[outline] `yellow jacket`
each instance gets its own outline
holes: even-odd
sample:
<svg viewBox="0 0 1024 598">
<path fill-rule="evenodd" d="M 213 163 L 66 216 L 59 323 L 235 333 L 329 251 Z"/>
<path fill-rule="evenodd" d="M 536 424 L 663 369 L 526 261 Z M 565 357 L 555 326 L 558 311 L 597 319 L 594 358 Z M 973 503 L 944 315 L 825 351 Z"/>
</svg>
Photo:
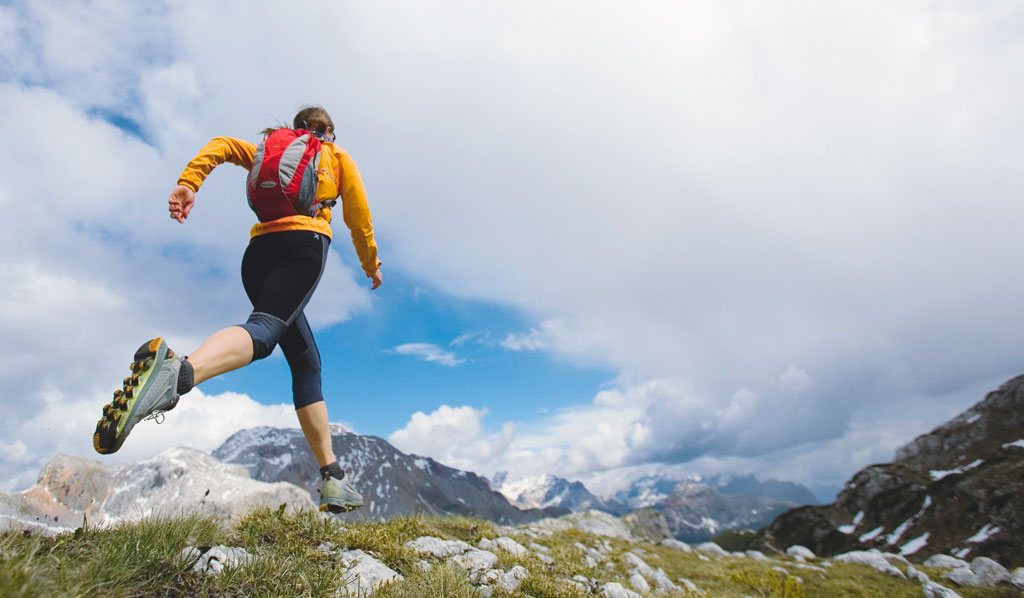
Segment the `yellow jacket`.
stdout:
<svg viewBox="0 0 1024 598">
<path fill-rule="evenodd" d="M 380 265 L 364 186 L 354 161 L 345 150 L 328 141 L 323 141 L 318 179 L 317 200 L 322 202 L 341 197 L 343 219 L 351 233 L 352 241 L 366 276 L 372 277 Z M 210 172 L 217 166 L 225 162 L 230 162 L 248 170 L 252 169 L 256 146 L 248 141 L 229 137 L 216 137 L 206 144 L 190 162 L 179 177 L 178 183 L 197 191 Z M 331 208 L 324 206 L 314 216 L 296 215 L 254 225 L 251 230 L 252 237 L 269 233 L 291 230 L 308 230 L 332 236 L 331 223 L 332 213 Z"/>
</svg>

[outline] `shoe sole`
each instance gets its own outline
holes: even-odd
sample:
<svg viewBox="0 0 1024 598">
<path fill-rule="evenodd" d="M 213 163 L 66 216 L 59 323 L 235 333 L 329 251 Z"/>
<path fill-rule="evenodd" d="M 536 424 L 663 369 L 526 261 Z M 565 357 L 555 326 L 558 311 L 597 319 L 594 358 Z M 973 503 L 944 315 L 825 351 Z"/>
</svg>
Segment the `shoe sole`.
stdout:
<svg viewBox="0 0 1024 598">
<path fill-rule="evenodd" d="M 354 511 L 362 507 L 362 503 L 357 505 L 351 504 L 341 505 L 329 503 L 319 505 L 319 511 L 322 512 L 341 513 Z"/>
<path fill-rule="evenodd" d="M 111 454 L 119 450 L 133 426 L 128 425 L 138 403 L 137 399 L 146 392 L 153 374 L 159 370 L 165 360 L 174 357 L 174 353 L 167 347 L 162 338 L 158 337 L 144 344 L 135 352 L 134 360 L 130 366 L 132 374 L 125 378 L 122 389 L 114 392 L 113 401 L 103 406 L 103 416 L 97 423 L 93 438 L 94 448 L 99 454 Z"/>
</svg>

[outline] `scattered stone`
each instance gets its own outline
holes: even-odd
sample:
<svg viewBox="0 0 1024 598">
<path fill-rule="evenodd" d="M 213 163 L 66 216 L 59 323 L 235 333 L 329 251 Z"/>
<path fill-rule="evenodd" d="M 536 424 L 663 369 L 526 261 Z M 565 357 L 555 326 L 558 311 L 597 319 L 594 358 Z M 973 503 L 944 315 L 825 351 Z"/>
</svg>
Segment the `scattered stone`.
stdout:
<svg viewBox="0 0 1024 598">
<path fill-rule="evenodd" d="M 503 536 L 496 539 L 494 543 L 495 543 L 498 549 L 508 552 L 518 557 L 524 557 L 528 554 L 528 550 L 512 538 Z"/>
<path fill-rule="evenodd" d="M 498 559 L 496 555 L 488 551 L 470 548 L 467 552 L 455 556 L 450 558 L 449 562 L 471 573 L 491 569 L 496 565 Z"/>
<path fill-rule="evenodd" d="M 816 555 L 809 549 L 801 545 L 793 545 L 786 550 L 786 554 L 793 558 L 799 562 L 803 562 L 810 559 L 817 559 Z"/>
<path fill-rule="evenodd" d="M 683 586 L 689 592 L 694 593 L 698 593 L 698 588 L 693 582 L 686 578 L 678 578 L 677 580 L 679 584 Z"/>
<path fill-rule="evenodd" d="M 908 565 L 906 569 L 906 574 L 908 578 L 918 581 L 920 583 L 925 584 L 930 581 L 929 577 L 924 573 L 918 570 L 912 565 Z"/>
<path fill-rule="evenodd" d="M 989 586 L 994 586 L 1011 580 L 1011 576 L 1007 569 L 992 559 L 987 557 L 977 557 L 971 561 L 971 569 L 976 575 L 980 585 Z"/>
<path fill-rule="evenodd" d="M 727 557 L 731 555 L 717 544 L 713 542 L 705 542 L 697 546 L 697 550 L 702 553 L 712 556 L 719 557 Z"/>
<path fill-rule="evenodd" d="M 942 577 L 962 587 L 975 587 L 981 585 L 977 574 L 968 567 L 958 567 L 945 573 Z"/>
<path fill-rule="evenodd" d="M 497 580 L 497 584 L 501 586 L 510 593 L 515 591 L 523 580 L 530 576 L 529 571 L 521 566 L 517 565 L 508 571 L 500 573 Z"/>
<path fill-rule="evenodd" d="M 1019 567 L 1012 572 L 1010 583 L 1016 587 L 1024 590 L 1024 567 Z"/>
<path fill-rule="evenodd" d="M 924 598 L 962 598 L 958 593 L 951 589 L 932 581 L 929 581 L 923 584 Z"/>
<path fill-rule="evenodd" d="M 424 536 L 414 540 L 406 542 L 405 547 L 408 548 L 421 555 L 428 554 L 437 558 L 445 558 L 464 553 L 473 549 L 470 545 L 465 542 L 456 540 L 445 540 L 434 537 Z"/>
<path fill-rule="evenodd" d="M 633 551 L 628 552 L 623 555 L 623 561 L 632 568 L 633 573 L 639 574 L 648 582 L 653 583 L 656 588 L 667 592 L 670 591 L 678 590 L 678 586 L 671 581 L 661 568 L 656 570 L 649 565 L 636 553 L 636 549 Z M 650 590 L 640 590 L 636 583 L 631 582 L 632 585 L 643 593 Z"/>
<path fill-rule="evenodd" d="M 689 544 L 680 541 L 672 538 L 668 538 L 661 540 L 659 545 L 683 551 L 688 553 L 692 551 L 692 549 Z"/>
<path fill-rule="evenodd" d="M 193 563 L 189 570 L 193 573 L 199 575 L 221 575 L 225 568 L 241 566 L 253 561 L 256 557 L 241 547 L 232 547 L 220 545 L 209 547 L 187 547 L 179 553 L 180 558 L 187 563 Z"/>
<path fill-rule="evenodd" d="M 905 579 L 906 577 L 903 572 L 896 568 L 885 558 L 879 552 L 859 551 L 852 551 L 836 556 L 832 560 L 845 563 L 855 563 L 864 564 L 872 567 L 879 571 L 898 578 Z"/>
<path fill-rule="evenodd" d="M 378 560 L 360 550 L 356 549 L 338 553 L 344 566 L 352 577 L 346 582 L 346 588 L 349 594 L 358 595 L 368 594 L 385 584 L 398 580 L 404 580 L 402 576 Z"/>
<path fill-rule="evenodd" d="M 743 553 L 747 557 L 757 561 L 769 561 L 770 559 L 763 553 L 759 551 L 755 550 L 748 550 Z"/>
<path fill-rule="evenodd" d="M 647 580 L 637 571 L 635 569 L 629 579 L 630 585 L 641 594 L 649 594 L 651 591 L 651 587 Z"/>
<path fill-rule="evenodd" d="M 928 567 L 943 568 L 949 568 L 953 569 L 963 567 L 969 568 L 969 563 L 961 559 L 943 554 L 935 554 L 926 560 L 923 565 Z"/>
<path fill-rule="evenodd" d="M 566 515 L 559 519 L 584 532 L 600 536 L 604 536 L 628 540 L 635 540 L 628 527 L 622 520 L 610 514 L 594 510 L 588 510 L 583 512 Z"/>
<path fill-rule="evenodd" d="M 611 582 L 601 586 L 598 590 L 598 595 L 604 598 L 642 598 L 641 595 L 631 590 L 627 589 L 617 582 Z"/>
<path fill-rule="evenodd" d="M 773 566 L 772 569 L 773 570 L 782 574 L 786 576 L 789 576 L 790 574 L 788 570 L 781 566 Z"/>
<path fill-rule="evenodd" d="M 905 565 L 910 565 L 910 561 L 900 554 L 878 551 L 877 549 L 873 549 L 869 552 L 877 552 L 885 558 L 891 562 L 899 563 Z"/>
<path fill-rule="evenodd" d="M 425 560 L 420 560 L 416 562 L 415 561 L 414 566 L 418 569 L 425 572 L 429 571 L 434 567 L 431 563 Z"/>
<path fill-rule="evenodd" d="M 597 585 L 596 581 L 580 574 L 576 574 L 571 579 L 565 580 L 569 583 L 579 588 L 584 594 L 589 595 L 596 592 Z"/>
</svg>

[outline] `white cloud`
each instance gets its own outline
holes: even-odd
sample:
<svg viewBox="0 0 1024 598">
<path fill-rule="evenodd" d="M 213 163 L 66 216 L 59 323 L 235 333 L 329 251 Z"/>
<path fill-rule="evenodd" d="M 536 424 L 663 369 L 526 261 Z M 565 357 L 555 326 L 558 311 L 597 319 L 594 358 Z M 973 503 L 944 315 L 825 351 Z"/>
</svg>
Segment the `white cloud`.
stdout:
<svg viewBox="0 0 1024 598">
<path fill-rule="evenodd" d="M 430 414 L 419 412 L 414 413 L 405 427 L 392 433 L 388 438 L 393 445 L 403 452 L 429 456 L 449 466 L 476 471 L 490 463 L 494 459 L 504 454 L 515 433 L 515 424 L 505 422 L 499 434 L 487 434 L 481 425 L 481 420 L 488 413 L 486 409 L 478 410 L 468 406 L 453 407 L 443 405 Z"/>
<path fill-rule="evenodd" d="M 522 334 L 509 333 L 505 338 L 499 341 L 499 345 L 504 348 L 513 351 L 535 351 L 547 348 L 549 346 L 545 334 L 533 327 L 528 333 Z"/>
<path fill-rule="evenodd" d="M 428 362 L 436 362 L 442 365 L 453 367 L 465 362 L 465 359 L 457 358 L 453 352 L 445 350 L 437 345 L 429 343 L 408 343 L 392 348 L 389 352 L 401 355 L 412 356 Z"/>
</svg>

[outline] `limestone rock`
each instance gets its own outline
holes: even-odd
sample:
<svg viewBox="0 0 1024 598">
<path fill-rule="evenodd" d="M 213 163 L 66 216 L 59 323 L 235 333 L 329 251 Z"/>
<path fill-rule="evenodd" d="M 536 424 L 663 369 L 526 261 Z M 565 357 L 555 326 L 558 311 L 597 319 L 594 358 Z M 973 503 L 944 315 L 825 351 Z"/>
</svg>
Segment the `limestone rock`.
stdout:
<svg viewBox="0 0 1024 598">
<path fill-rule="evenodd" d="M 522 566 L 516 565 L 512 569 L 500 573 L 496 581 L 497 584 L 501 586 L 510 593 L 515 591 L 524 579 L 529 578 L 529 571 Z"/>
<path fill-rule="evenodd" d="M 600 536 L 604 536 L 628 540 L 635 540 L 628 526 L 621 520 L 607 513 L 594 510 L 590 510 L 566 515 L 558 519 L 585 532 Z"/>
<path fill-rule="evenodd" d="M 923 584 L 924 598 L 962 598 L 957 592 L 947 587 L 932 581 L 929 581 Z"/>
<path fill-rule="evenodd" d="M 680 550 L 684 552 L 691 552 L 692 550 L 689 544 L 676 540 L 672 538 L 668 538 L 661 541 L 660 545 L 675 549 Z"/>
<path fill-rule="evenodd" d="M 439 538 L 427 536 L 423 536 L 414 540 L 406 542 L 404 546 L 421 555 L 428 555 L 438 558 L 444 558 L 465 553 L 473 548 L 465 542 L 456 540 L 444 540 Z"/>
<path fill-rule="evenodd" d="M 468 551 L 449 558 L 448 562 L 471 573 L 483 571 L 493 568 L 497 563 L 498 558 L 495 554 L 488 551 L 470 548 Z"/>
<path fill-rule="evenodd" d="M 971 561 L 971 569 L 976 575 L 981 585 L 988 586 L 993 586 L 1003 582 L 1007 582 L 1011 580 L 1011 576 L 1007 569 L 992 559 L 985 557 L 977 557 Z"/>
<path fill-rule="evenodd" d="M 905 574 L 891 564 L 881 553 L 865 551 L 852 551 L 837 556 L 833 558 L 834 561 L 846 563 L 856 563 L 868 565 L 879 571 L 898 578 L 905 579 Z"/>
<path fill-rule="evenodd" d="M 1011 577 L 1011 584 L 1020 589 L 1024 589 L 1024 567 L 1019 567 L 1012 572 Z"/>
<path fill-rule="evenodd" d="M 702 553 L 719 558 L 723 557 L 732 556 L 728 552 L 723 549 L 717 544 L 713 542 L 704 542 L 697 546 L 697 550 Z"/>
<path fill-rule="evenodd" d="M 604 598 L 642 598 L 641 595 L 631 590 L 627 589 L 617 582 L 611 582 L 601 586 L 598 590 L 598 595 Z"/>
<path fill-rule="evenodd" d="M 966 561 L 944 554 L 937 554 L 930 557 L 924 562 L 924 566 L 939 568 L 948 568 L 952 569 L 962 567 L 969 568 L 970 564 Z"/>
<path fill-rule="evenodd" d="M 352 577 L 346 584 L 346 588 L 349 594 L 359 596 L 370 593 L 382 585 L 404 579 L 402 576 L 377 559 L 357 549 L 338 553 L 342 563 Z"/>
<path fill-rule="evenodd" d="M 188 547 L 182 550 L 179 556 L 186 564 L 192 563 L 189 569 L 192 573 L 199 575 L 220 575 L 225 568 L 236 567 L 251 562 L 255 557 L 243 548 L 220 545 L 206 547 Z"/>
<path fill-rule="evenodd" d="M 528 550 L 512 538 L 505 536 L 497 538 L 494 542 L 497 548 L 497 549 L 506 551 L 518 557 L 523 557 L 530 553 Z"/>
<path fill-rule="evenodd" d="M 786 554 L 792 557 L 796 560 L 800 562 L 817 558 L 815 554 L 809 549 L 800 545 L 793 545 L 786 549 Z"/>
</svg>

